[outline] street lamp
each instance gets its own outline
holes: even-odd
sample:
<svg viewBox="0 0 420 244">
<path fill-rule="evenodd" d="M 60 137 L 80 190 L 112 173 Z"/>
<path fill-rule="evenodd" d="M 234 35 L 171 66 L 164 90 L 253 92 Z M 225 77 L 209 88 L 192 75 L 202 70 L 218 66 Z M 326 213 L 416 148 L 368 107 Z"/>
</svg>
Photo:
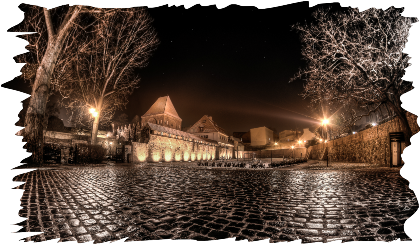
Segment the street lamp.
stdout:
<svg viewBox="0 0 420 244">
<path fill-rule="evenodd" d="M 328 135 L 327 127 L 329 123 L 329 120 L 328 119 L 324 119 L 322 122 L 322 124 L 325 128 L 326 136 L 324 144 L 325 143 L 327 143 Z M 328 160 L 329 156 L 328 151 L 328 145 L 326 144 L 327 161 L 327 168 L 328 166 Z"/>
</svg>

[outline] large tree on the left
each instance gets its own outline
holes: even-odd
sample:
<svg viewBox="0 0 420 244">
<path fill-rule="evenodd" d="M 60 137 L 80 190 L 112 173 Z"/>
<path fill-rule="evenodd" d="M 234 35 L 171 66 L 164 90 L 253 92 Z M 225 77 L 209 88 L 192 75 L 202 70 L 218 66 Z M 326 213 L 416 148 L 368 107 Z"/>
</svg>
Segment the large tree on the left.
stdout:
<svg viewBox="0 0 420 244">
<path fill-rule="evenodd" d="M 18 62 L 29 62 L 22 70 L 23 76 L 25 78 L 31 79 L 32 91 L 30 100 L 25 119 L 24 141 L 27 141 L 26 148 L 32 154 L 32 162 L 38 164 L 42 164 L 43 158 L 43 154 L 44 118 L 46 110 L 46 105 L 51 91 L 50 86 L 53 73 L 59 61 L 61 55 L 66 46 L 71 44 L 70 36 L 75 25 L 84 7 L 79 5 L 73 6 L 64 6 L 49 10 L 50 9 L 26 5 L 21 8 L 25 8 L 25 17 L 22 23 L 8 31 L 30 32 L 34 31 L 38 33 L 23 36 L 29 43 L 27 49 L 31 51 L 30 55 L 22 55 L 16 58 Z"/>
</svg>

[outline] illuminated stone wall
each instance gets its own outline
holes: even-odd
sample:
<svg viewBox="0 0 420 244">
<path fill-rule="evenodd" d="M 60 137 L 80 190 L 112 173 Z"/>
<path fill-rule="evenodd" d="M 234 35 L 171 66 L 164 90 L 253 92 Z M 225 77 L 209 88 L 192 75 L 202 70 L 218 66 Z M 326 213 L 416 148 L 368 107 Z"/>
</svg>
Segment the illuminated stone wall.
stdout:
<svg viewBox="0 0 420 244">
<path fill-rule="evenodd" d="M 148 143 L 143 143 L 133 142 L 133 163 L 150 162 L 159 162 L 182 161 L 211 160 L 216 159 L 216 146 L 212 145 L 204 144 L 176 138 L 151 134 Z"/>
<path fill-rule="evenodd" d="M 392 120 L 387 122 L 345 137 L 334 140 L 331 140 L 325 143 L 309 147 L 310 152 L 309 157 L 310 159 L 319 160 L 326 160 L 326 154 L 324 154 L 324 148 L 328 148 L 329 160 L 334 161 L 359 162 L 383 165 L 390 165 L 390 153 L 389 132 L 401 132 L 402 128 L 401 123 L 397 117 Z M 408 118 L 411 130 L 412 130 L 413 134 L 418 132 L 419 128 L 416 121 L 417 119 L 417 115 L 409 114 Z M 401 145 L 401 151 L 405 149 L 404 142 Z"/>
<path fill-rule="evenodd" d="M 218 156 L 216 153 L 216 158 L 219 159 L 232 159 L 233 157 L 233 147 L 218 147 Z"/>
</svg>

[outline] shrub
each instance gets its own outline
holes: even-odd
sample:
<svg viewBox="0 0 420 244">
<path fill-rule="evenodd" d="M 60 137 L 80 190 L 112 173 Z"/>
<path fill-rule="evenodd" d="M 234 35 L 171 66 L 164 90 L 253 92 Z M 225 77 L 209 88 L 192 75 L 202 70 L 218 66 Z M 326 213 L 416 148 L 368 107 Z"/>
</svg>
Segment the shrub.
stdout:
<svg viewBox="0 0 420 244">
<path fill-rule="evenodd" d="M 92 145 L 80 144 L 78 145 L 77 146 L 77 159 L 76 163 L 81 164 L 97 163 L 101 163 L 104 159 L 106 155 L 107 150 L 100 145 Z"/>
</svg>

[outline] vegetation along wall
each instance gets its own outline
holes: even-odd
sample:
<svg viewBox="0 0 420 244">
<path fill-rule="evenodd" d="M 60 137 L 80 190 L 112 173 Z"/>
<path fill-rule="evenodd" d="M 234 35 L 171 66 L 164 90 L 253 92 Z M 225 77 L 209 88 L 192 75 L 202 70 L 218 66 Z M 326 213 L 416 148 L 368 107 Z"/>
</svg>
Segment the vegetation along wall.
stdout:
<svg viewBox="0 0 420 244">
<path fill-rule="evenodd" d="M 312 146 L 308 148 L 309 156 L 310 159 L 321 160 L 326 160 L 326 155 L 329 155 L 329 161 L 338 161 L 355 162 L 368 163 L 380 165 L 390 165 L 390 145 L 389 132 L 402 132 L 402 128 L 401 123 L 397 117 L 395 118 L 387 122 L 364 130 L 348 136 Z M 409 113 L 408 116 L 410 127 L 414 135 L 419 131 L 419 127 L 417 123 L 417 116 Z M 402 142 L 402 151 L 405 147 L 404 142 Z"/>
</svg>

